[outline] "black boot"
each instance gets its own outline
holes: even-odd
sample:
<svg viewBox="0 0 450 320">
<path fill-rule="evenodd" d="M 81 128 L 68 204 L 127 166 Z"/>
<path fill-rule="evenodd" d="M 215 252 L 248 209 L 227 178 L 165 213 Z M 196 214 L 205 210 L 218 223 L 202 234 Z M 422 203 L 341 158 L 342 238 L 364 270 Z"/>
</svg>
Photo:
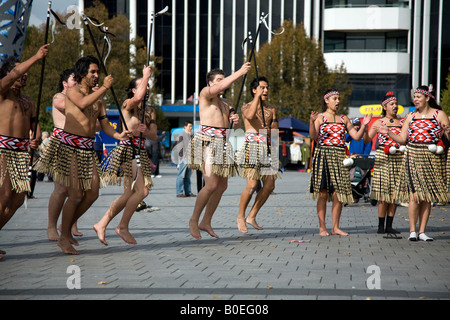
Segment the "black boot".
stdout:
<svg viewBox="0 0 450 320">
<path fill-rule="evenodd" d="M 384 234 L 385 232 L 384 223 L 385 225 L 385 218 L 383 217 L 384 218 L 379 217 L 378 231 L 376 232 L 379 234 Z"/>
<path fill-rule="evenodd" d="M 386 233 L 399 234 L 400 232 L 392 228 L 392 225 L 394 217 L 387 216 L 386 223 L 386 230 L 385 228 Z"/>
</svg>

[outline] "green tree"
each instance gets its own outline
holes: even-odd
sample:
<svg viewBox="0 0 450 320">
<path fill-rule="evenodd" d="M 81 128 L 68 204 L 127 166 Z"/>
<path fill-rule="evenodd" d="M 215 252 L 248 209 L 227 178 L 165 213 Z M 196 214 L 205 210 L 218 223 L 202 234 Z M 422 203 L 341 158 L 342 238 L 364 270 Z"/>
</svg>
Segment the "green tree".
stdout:
<svg viewBox="0 0 450 320">
<path fill-rule="evenodd" d="M 306 35 L 303 25 L 293 25 L 292 21 L 285 21 L 283 26 L 285 30 L 281 35 L 274 35 L 270 44 L 264 44 L 256 54 L 256 60 L 258 68 L 258 76 L 265 76 L 269 81 L 270 85 L 269 104 L 279 106 L 280 118 L 290 115 L 304 121 L 309 122 L 311 110 L 321 111 L 321 100 L 325 91 L 329 88 L 337 88 L 341 93 L 342 98 L 340 112 L 344 114 L 348 113 L 348 96 L 352 91 L 344 65 L 335 66 L 331 69 L 327 66 L 319 43 Z M 241 105 L 251 100 L 250 90 L 246 89 L 241 99 Z M 247 87 L 255 76 L 254 64 L 252 61 L 252 68 L 247 77 Z M 236 102 L 241 83 L 233 85 L 234 101 Z M 267 32 L 263 26 L 260 32 Z"/>
<path fill-rule="evenodd" d="M 99 0 L 95 0 L 93 6 L 85 9 L 85 15 L 101 22 L 115 36 L 110 36 L 111 44 L 111 49 L 106 62 L 106 69 L 114 78 L 114 91 L 120 105 L 126 98 L 125 88 L 133 77 L 130 73 L 130 69 L 136 70 L 136 76 L 141 76 L 142 67 L 147 63 L 147 54 L 146 41 L 140 37 L 130 42 L 129 37 L 130 24 L 127 18 L 122 14 L 109 18 L 107 8 Z M 43 130 L 52 130 L 53 124 L 51 114 L 45 111 L 52 104 L 52 97 L 58 90 L 59 75 L 64 69 L 72 68 L 81 55 L 90 55 L 98 57 L 87 29 L 82 20 L 82 25 L 84 29 L 84 37 L 81 43 L 80 38 L 80 30 L 74 29 L 69 29 L 55 21 L 55 29 L 53 33 L 50 28 L 49 40 L 51 44 L 49 48 L 49 54 L 46 59 L 44 79 L 42 91 L 40 114 L 39 120 Z M 45 23 L 38 27 L 31 26 L 28 30 L 22 58 L 23 61 L 33 55 L 44 42 Z M 40 82 L 41 65 L 39 62 L 30 69 L 28 82 L 24 92 L 37 102 L 38 93 Z M 167 120 L 157 106 L 156 97 L 160 90 L 156 84 L 151 88 L 150 97 L 148 103 L 157 109 L 157 120 L 158 128 L 166 131 L 169 127 Z M 90 24 L 89 26 L 100 52 L 103 52 L 104 36 L 100 29 Z M 117 107 L 112 94 L 109 90 L 105 96 L 108 108 L 115 109 Z M 63 22 L 72 15 L 68 14 L 57 13 Z M 136 47 L 136 54 L 131 57 L 129 49 L 132 44 Z M 156 64 L 160 62 L 160 58 L 151 56 L 151 60 Z M 159 75 L 156 67 L 152 69 L 155 78 Z M 105 75 L 101 72 L 99 83 L 101 84 Z"/>
<path fill-rule="evenodd" d="M 450 68 L 446 80 L 446 89 L 442 90 L 441 93 L 440 105 L 441 105 L 446 114 L 450 116 Z"/>
</svg>

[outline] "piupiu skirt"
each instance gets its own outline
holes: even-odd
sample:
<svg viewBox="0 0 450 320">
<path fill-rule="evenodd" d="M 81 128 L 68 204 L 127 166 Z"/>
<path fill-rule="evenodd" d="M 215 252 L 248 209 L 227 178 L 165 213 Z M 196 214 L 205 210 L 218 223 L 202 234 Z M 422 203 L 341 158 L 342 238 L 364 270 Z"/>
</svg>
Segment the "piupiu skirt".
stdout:
<svg viewBox="0 0 450 320">
<path fill-rule="evenodd" d="M 41 173 L 48 174 L 49 176 L 53 176 L 54 162 L 56 158 L 56 154 L 59 146 L 60 138 L 60 134 L 64 131 L 61 129 L 55 128 L 52 135 L 50 136 L 48 145 L 44 152 L 41 155 L 36 163 L 33 167 L 35 170 Z"/>
<path fill-rule="evenodd" d="M 135 177 L 133 173 L 133 160 L 135 160 L 135 154 L 138 150 L 129 144 L 120 144 L 107 154 L 101 164 L 101 172 L 103 178 L 107 184 L 117 185 L 121 185 L 122 181 L 126 185 L 131 185 Z M 153 185 L 153 182 L 151 178 L 152 172 L 148 155 L 146 150 L 141 148 L 140 151 L 140 157 L 141 171 L 144 177 L 145 186 L 150 189 Z"/>
<path fill-rule="evenodd" d="M 319 145 L 315 148 L 312 163 L 312 167 L 309 190 L 312 195 L 313 199 L 317 199 L 320 191 L 327 190 L 328 194 L 327 201 L 332 201 L 334 192 L 336 192 L 338 201 L 344 204 L 353 203 L 353 198 L 350 178 L 349 169 L 343 165 L 343 160 L 346 158 L 345 147 Z"/>
<path fill-rule="evenodd" d="M 269 176 L 270 176 L 274 179 L 280 178 L 278 169 L 279 159 L 272 159 L 270 151 L 270 146 L 268 146 L 266 142 L 246 141 L 236 154 L 236 162 L 240 169 L 239 175 L 243 178 L 247 178 L 253 180 L 261 180 Z"/>
<path fill-rule="evenodd" d="M 9 177 L 13 192 L 19 193 L 31 191 L 30 184 L 28 177 L 30 159 L 30 155 L 28 151 L 29 141 L 28 139 L 17 138 L 5 136 L 0 136 L 0 186 L 4 183 L 6 178 Z"/>
<path fill-rule="evenodd" d="M 79 136 L 65 132 L 61 133 L 61 139 L 56 154 L 56 158 L 54 163 L 53 176 L 54 181 L 64 186 L 79 189 L 86 191 L 91 189 L 94 167 L 95 165 L 100 181 L 100 187 L 105 187 L 105 184 L 100 174 L 100 166 L 97 155 L 93 147 L 94 142 L 93 138 Z"/>
<path fill-rule="evenodd" d="M 204 173 L 205 168 L 205 164 L 211 166 L 212 173 L 222 177 L 229 177 L 236 176 L 236 168 L 237 166 L 234 159 L 233 149 L 231 143 L 228 142 L 226 137 L 220 137 L 207 135 L 200 132 L 197 132 L 191 140 L 187 149 L 188 167 L 194 170 L 199 170 Z"/>
<path fill-rule="evenodd" d="M 402 202 L 409 202 L 411 193 L 415 195 L 415 201 L 420 201 L 436 203 L 447 203 L 449 198 L 448 193 L 446 166 L 446 159 L 445 154 L 438 154 L 430 152 L 428 149 L 429 144 L 407 143 L 405 152 L 400 170 L 401 174 L 398 187 L 394 196 Z"/>
<path fill-rule="evenodd" d="M 403 152 L 397 152 L 394 154 L 386 154 L 384 151 L 384 146 L 380 146 L 376 151 L 370 196 L 371 199 L 391 204 L 397 204 L 399 199 L 395 197 L 395 194 L 401 178 L 401 169 L 403 157 Z"/>
</svg>

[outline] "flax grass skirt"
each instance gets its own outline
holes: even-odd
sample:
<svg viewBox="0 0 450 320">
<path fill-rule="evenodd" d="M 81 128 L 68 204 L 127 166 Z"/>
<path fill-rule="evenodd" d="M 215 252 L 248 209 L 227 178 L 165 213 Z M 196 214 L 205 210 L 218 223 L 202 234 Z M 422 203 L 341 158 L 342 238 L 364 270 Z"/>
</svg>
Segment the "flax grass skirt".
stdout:
<svg viewBox="0 0 450 320">
<path fill-rule="evenodd" d="M 397 205 L 398 199 L 394 196 L 401 178 L 401 169 L 403 157 L 403 153 L 399 152 L 392 154 L 386 154 L 383 147 L 379 147 L 376 152 L 372 182 L 372 186 L 370 195 L 370 199 Z"/>
<path fill-rule="evenodd" d="M 12 190 L 18 193 L 26 192 L 31 190 L 29 181 L 28 176 L 30 157 L 29 153 L 25 151 L 16 151 L 10 150 L 0 149 L 0 185 L 3 185 L 5 178 L 9 177 L 12 186 Z"/>
<path fill-rule="evenodd" d="M 33 169 L 41 173 L 47 174 L 51 176 L 53 176 L 54 163 L 59 145 L 60 141 L 60 139 L 52 135 L 49 139 L 49 143 L 43 154 L 42 153 L 38 160 L 33 167 Z"/>
<path fill-rule="evenodd" d="M 269 153 L 270 150 L 267 143 L 250 141 L 252 142 L 245 142 L 244 144 L 238 152 L 236 156 L 236 162 L 240 168 L 240 175 L 241 177 L 253 180 L 261 180 L 265 177 L 270 176 L 275 179 L 280 178 L 278 171 L 279 160 L 277 159 L 273 160 Z"/>
<path fill-rule="evenodd" d="M 334 192 L 336 192 L 338 201 L 344 204 L 353 203 L 353 198 L 350 178 L 349 169 L 342 164 L 346 156 L 344 147 L 330 146 L 317 146 L 314 151 L 312 163 L 312 169 L 309 188 L 312 195 L 313 199 L 317 199 L 321 190 L 327 190 L 328 194 L 327 201 L 332 201 Z"/>
<path fill-rule="evenodd" d="M 83 149 L 60 143 L 55 157 L 56 157 L 54 164 L 53 174 L 54 181 L 64 186 L 85 190 L 83 191 L 90 190 L 93 176 L 93 169 L 95 165 L 100 181 L 100 187 L 105 187 L 105 184 L 100 174 L 100 167 L 97 155 L 94 149 Z"/>
<path fill-rule="evenodd" d="M 222 177 L 229 177 L 236 176 L 236 169 L 237 165 L 234 161 L 233 149 L 231 143 L 227 142 L 226 138 L 208 136 L 200 133 L 196 133 L 188 145 L 186 157 L 188 160 L 188 167 L 194 170 L 199 170 L 204 173 L 205 169 L 205 165 L 210 165 L 212 173 Z"/>
<path fill-rule="evenodd" d="M 101 173 L 103 178 L 107 184 L 117 185 L 121 185 L 123 180 L 124 185 L 131 185 L 135 178 L 133 171 L 133 161 L 136 159 L 133 151 L 134 147 L 127 145 L 118 145 L 104 158 L 101 164 Z M 148 155 L 145 149 L 141 149 L 140 154 L 141 172 L 143 173 L 145 186 L 150 189 L 153 186 L 153 182 L 151 178 L 152 172 Z"/>
<path fill-rule="evenodd" d="M 395 195 L 401 202 L 406 202 L 410 200 L 410 193 L 415 194 L 415 201 L 419 201 L 439 203 L 448 203 L 448 192 L 446 172 L 446 159 L 445 154 L 439 154 L 431 153 L 428 149 L 428 144 L 409 143 L 407 144 L 401 168 L 401 174 L 398 188 Z"/>
</svg>

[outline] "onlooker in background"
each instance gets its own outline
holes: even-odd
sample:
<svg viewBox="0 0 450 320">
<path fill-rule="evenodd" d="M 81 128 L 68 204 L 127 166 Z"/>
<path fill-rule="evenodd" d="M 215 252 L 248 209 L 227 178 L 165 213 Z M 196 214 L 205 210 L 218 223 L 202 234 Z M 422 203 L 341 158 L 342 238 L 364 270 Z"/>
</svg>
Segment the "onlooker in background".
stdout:
<svg viewBox="0 0 450 320">
<path fill-rule="evenodd" d="M 188 168 L 188 162 L 186 157 L 186 153 L 189 143 L 192 138 L 192 130 L 193 126 L 191 121 L 186 121 L 184 125 L 184 129 L 177 139 L 176 145 L 174 147 L 174 152 L 178 158 L 178 173 L 176 183 L 176 187 L 177 197 L 195 197 L 195 195 L 191 193 L 191 180 L 192 169 Z"/>
<path fill-rule="evenodd" d="M 163 141 L 166 137 L 166 132 L 164 131 L 159 135 L 158 135 L 157 139 L 153 140 L 147 139 L 145 143 L 145 147 L 151 161 L 156 168 L 152 175 L 152 177 L 161 178 L 162 176 L 160 175 L 159 168 L 159 162 L 161 158 L 161 141 Z"/>
<path fill-rule="evenodd" d="M 39 152 L 39 154 L 43 154 L 49 144 L 49 134 L 47 131 L 43 131 L 41 137 L 42 141 L 38 148 Z M 37 172 L 37 181 L 43 181 L 45 176 L 45 173 Z"/>
<path fill-rule="evenodd" d="M 350 142 L 349 148 L 349 152 L 351 153 L 355 153 L 367 158 L 367 156 L 371 154 L 370 153 L 372 148 L 372 142 L 371 140 L 368 144 L 364 143 L 363 139 L 359 140 L 360 141 L 353 139 L 347 132 L 346 137 L 346 142 Z M 360 130 L 361 126 L 361 122 L 359 118 L 355 117 L 352 121 L 352 124 L 354 128 L 358 131 Z"/>
</svg>

